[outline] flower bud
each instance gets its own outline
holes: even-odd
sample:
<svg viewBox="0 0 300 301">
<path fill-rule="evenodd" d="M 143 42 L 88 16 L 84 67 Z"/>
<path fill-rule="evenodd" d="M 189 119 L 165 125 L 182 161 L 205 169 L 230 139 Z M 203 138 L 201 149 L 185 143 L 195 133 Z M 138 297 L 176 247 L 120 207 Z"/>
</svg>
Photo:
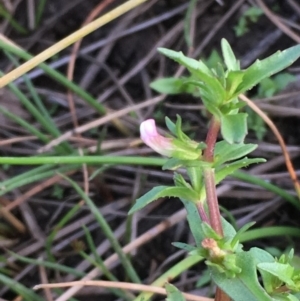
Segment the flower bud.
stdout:
<svg viewBox="0 0 300 301">
<path fill-rule="evenodd" d="M 195 160 L 201 157 L 201 151 L 198 147 L 198 144 L 194 141 L 191 140 L 187 141 L 182 141 L 178 139 L 172 138 L 167 138 L 159 134 L 156 127 L 155 121 L 153 119 L 149 119 L 141 123 L 140 128 L 141 138 L 143 142 L 155 151 L 160 154 L 168 157 L 172 157 L 183 160 Z"/>
<path fill-rule="evenodd" d="M 173 139 L 164 137 L 157 132 L 157 130 L 155 122 L 153 119 L 149 119 L 141 123 L 140 128 L 141 140 L 142 138 L 143 142 L 155 151 L 160 154 L 169 157 L 171 157 L 173 150 L 174 152 L 174 147 L 172 143 Z"/>
</svg>

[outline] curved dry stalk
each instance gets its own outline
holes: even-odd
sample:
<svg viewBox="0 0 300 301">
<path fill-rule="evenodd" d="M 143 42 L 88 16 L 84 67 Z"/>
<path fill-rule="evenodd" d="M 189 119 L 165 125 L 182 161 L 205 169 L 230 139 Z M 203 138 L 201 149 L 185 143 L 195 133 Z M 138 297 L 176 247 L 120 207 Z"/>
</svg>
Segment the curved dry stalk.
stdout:
<svg viewBox="0 0 300 301">
<path fill-rule="evenodd" d="M 259 115 L 270 128 L 278 140 L 279 143 L 281 147 L 288 171 L 293 182 L 298 197 L 300 200 L 300 184 L 299 182 L 294 168 L 288 151 L 286 145 L 282 136 L 276 126 L 273 122 L 257 105 L 244 95 L 240 95 L 239 98 L 245 102 L 251 109 Z"/>
<path fill-rule="evenodd" d="M 106 115 L 105 116 L 87 123 L 87 124 L 78 127 L 73 130 L 68 131 L 59 137 L 53 140 L 49 143 L 43 147 L 38 150 L 39 153 L 42 153 L 48 151 L 53 147 L 59 144 L 73 136 L 75 134 L 82 133 L 117 118 L 122 116 L 130 112 L 146 107 L 150 105 L 153 105 L 163 100 L 164 99 L 164 95 L 163 95 L 156 97 L 135 105 L 126 107 L 125 108 Z"/>
<path fill-rule="evenodd" d="M 124 282 L 119 282 L 95 280 L 96 281 L 88 280 L 84 280 L 82 281 L 76 281 L 63 283 L 49 284 L 42 284 L 34 286 L 35 290 L 42 288 L 59 288 L 63 287 L 86 286 L 96 286 L 108 288 L 115 288 L 131 290 L 136 291 L 141 291 L 154 293 L 164 295 L 166 295 L 166 291 L 164 288 L 147 285 L 139 284 Z M 182 293 L 184 297 L 188 300 L 195 301 L 212 301 L 213 299 L 202 297 L 187 293 Z"/>
<path fill-rule="evenodd" d="M 31 197 L 35 195 L 43 190 L 48 187 L 53 185 L 62 179 L 61 175 L 56 175 L 46 180 L 41 183 L 39 183 L 35 186 L 26 192 L 22 194 L 13 201 L 4 207 L 0 208 L 0 213 L 7 212 L 8 212 L 21 204 Z M 66 173 L 66 175 L 70 175 L 74 173 L 76 171 L 74 170 Z"/>
<path fill-rule="evenodd" d="M 77 41 L 74 45 L 72 49 L 71 57 L 68 66 L 67 73 L 67 77 L 71 82 L 73 79 L 73 73 L 74 73 L 76 57 L 82 41 L 82 37 L 81 39 Z M 88 16 L 84 22 L 82 26 L 83 27 L 89 23 L 96 18 L 96 16 L 112 2 L 115 0 L 106 0 L 100 3 Z M 76 128 L 79 126 L 78 119 L 76 113 L 75 104 L 72 91 L 68 89 L 67 96 L 69 107 L 74 128 Z M 88 196 L 89 192 L 89 177 L 86 163 L 82 165 L 82 170 L 84 182 L 84 191 Z M 83 153 L 82 148 L 79 148 L 79 153 L 81 157 Z M 80 133 L 76 135 L 80 138 Z"/>
<path fill-rule="evenodd" d="M 123 247 L 123 253 L 127 254 L 143 245 L 151 240 L 158 235 L 176 224 L 182 220 L 183 220 L 186 215 L 185 209 L 182 209 L 150 229 L 130 243 Z M 82 285 L 77 285 L 79 286 L 74 286 L 69 289 L 56 299 L 55 301 L 67 301 L 83 287 Z M 85 281 L 90 280 L 98 276 L 102 272 L 97 268 L 92 269 L 82 280 Z M 118 256 L 115 252 L 114 254 L 107 258 L 104 262 L 105 266 L 109 268 L 111 266 L 118 260 Z"/>
<path fill-rule="evenodd" d="M 73 46 L 72 49 L 68 66 L 67 71 L 67 77 L 71 82 L 73 79 L 75 64 L 76 60 L 78 51 L 79 51 L 82 40 L 83 39 L 79 39 Z M 83 27 L 88 24 L 96 18 L 108 5 L 114 1 L 115 0 L 104 0 L 106 1 L 100 3 L 92 10 L 83 23 L 82 26 Z M 75 128 L 78 127 L 78 119 L 76 113 L 74 100 L 72 92 L 69 89 L 67 95 L 69 107 L 72 118 L 73 124 Z"/>
<path fill-rule="evenodd" d="M 8 222 L 17 230 L 21 233 L 26 233 L 26 226 L 10 212 L 5 210 L 5 207 L 0 206 L 0 216 Z"/>
<path fill-rule="evenodd" d="M 262 0 L 256 0 L 256 1 L 258 5 L 263 11 L 268 18 L 283 32 L 292 39 L 298 43 L 300 43 L 300 36 L 298 35 L 288 27 L 284 24 L 281 22 L 280 18 L 279 18 L 266 6 Z"/>
<path fill-rule="evenodd" d="M 41 281 L 44 283 L 49 283 L 48 278 L 48 276 L 45 267 L 40 265 L 39 268 L 39 272 Z M 53 296 L 52 296 L 50 288 L 44 288 L 44 292 L 45 298 L 47 301 L 54 301 Z M 39 260 L 42 260 L 42 258 L 39 258 Z"/>
</svg>

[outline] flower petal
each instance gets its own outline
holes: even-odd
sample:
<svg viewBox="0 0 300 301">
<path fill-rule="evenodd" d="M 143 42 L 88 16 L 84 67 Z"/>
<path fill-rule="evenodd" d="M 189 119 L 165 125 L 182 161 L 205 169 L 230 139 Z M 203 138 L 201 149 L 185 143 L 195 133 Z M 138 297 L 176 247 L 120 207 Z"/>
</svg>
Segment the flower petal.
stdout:
<svg viewBox="0 0 300 301">
<path fill-rule="evenodd" d="M 140 128 L 141 138 L 146 145 L 147 145 L 155 151 L 160 154 L 170 157 L 174 151 L 174 147 L 172 143 L 173 139 L 164 137 L 157 132 L 156 124 L 154 119 L 149 119 L 141 123 Z"/>
</svg>

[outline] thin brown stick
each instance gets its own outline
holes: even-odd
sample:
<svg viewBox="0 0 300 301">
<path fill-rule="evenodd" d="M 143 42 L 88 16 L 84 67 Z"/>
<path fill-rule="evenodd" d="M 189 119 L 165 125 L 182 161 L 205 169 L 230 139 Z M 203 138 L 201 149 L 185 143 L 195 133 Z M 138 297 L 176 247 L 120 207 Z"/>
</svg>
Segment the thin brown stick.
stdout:
<svg viewBox="0 0 300 301">
<path fill-rule="evenodd" d="M 183 219 L 186 215 L 185 211 L 186 210 L 182 209 L 158 224 L 154 227 L 150 229 L 136 239 L 125 246 L 122 249 L 125 254 L 127 254 L 143 245 L 147 242 L 151 240 L 158 235 L 171 227 L 176 224 Z M 82 288 L 82 286 L 73 286 L 56 299 L 55 301 L 66 301 Z M 86 281 L 94 278 L 98 276 L 101 272 L 98 268 L 95 268 L 86 275 L 82 280 Z M 105 266 L 109 268 L 114 263 L 118 260 L 118 256 L 115 252 L 114 254 L 107 258 L 104 262 Z"/>
<path fill-rule="evenodd" d="M 272 22 L 283 32 L 292 39 L 298 43 L 300 43 L 300 36 L 298 35 L 283 23 L 282 22 L 279 17 L 278 17 L 266 6 L 262 0 L 256 0 L 256 1 L 258 5 L 263 11 L 265 14 L 270 20 Z"/>
<path fill-rule="evenodd" d="M 156 97 L 137 104 L 135 105 L 126 107 L 118 111 L 116 111 L 105 116 L 87 123 L 87 124 L 78 127 L 73 130 L 68 131 L 63 134 L 59 137 L 53 140 L 49 143 L 43 147 L 38 150 L 39 154 L 43 152 L 48 151 L 53 147 L 59 144 L 68 139 L 75 134 L 80 133 L 82 133 L 96 127 L 106 123 L 107 122 L 122 116 L 130 112 L 158 103 L 163 100 L 165 96 L 161 94 L 161 96 Z"/>
<path fill-rule="evenodd" d="M 40 264 L 39 269 L 40 277 L 43 284 L 49 284 L 48 278 L 45 267 L 41 265 Z M 50 288 L 46 287 L 45 286 L 44 291 L 45 297 L 47 301 L 52 301 L 54 300 L 52 296 Z M 40 260 L 42 260 L 41 257 Z"/>
<path fill-rule="evenodd" d="M 240 99 L 244 101 L 249 107 L 261 117 L 270 128 L 278 140 L 279 143 L 281 147 L 288 171 L 292 180 L 297 194 L 299 199 L 300 199 L 300 185 L 294 168 L 288 151 L 286 145 L 282 136 L 276 126 L 273 122 L 257 105 L 244 95 L 239 95 Z"/>
<path fill-rule="evenodd" d="M 82 39 L 80 39 L 73 45 L 69 63 L 68 66 L 67 73 L 67 77 L 71 82 L 73 79 L 73 77 L 75 66 L 77 55 L 79 49 L 82 41 Z M 96 18 L 108 5 L 114 1 L 115 0 L 105 0 L 97 5 L 86 18 L 82 25 L 82 27 L 86 25 Z M 69 107 L 73 122 L 75 128 L 78 127 L 78 121 L 76 113 L 74 100 L 72 92 L 69 89 L 67 95 Z"/>
<path fill-rule="evenodd" d="M 16 229 L 21 233 L 26 233 L 26 226 L 10 212 L 6 211 L 5 208 L 6 207 L 0 207 L 0 216 L 2 217 L 8 222 Z"/>
<path fill-rule="evenodd" d="M 78 51 L 80 47 L 82 40 L 83 39 L 79 39 L 74 45 L 72 49 L 71 57 L 69 63 L 67 72 L 67 76 L 70 81 L 72 81 L 75 67 L 75 63 Z M 74 128 L 77 128 L 79 126 L 78 119 L 76 113 L 75 104 L 72 91 L 68 89 L 67 93 L 67 97 L 70 111 L 73 123 Z M 96 16 L 112 2 L 115 0 L 107 0 L 105 1 L 100 3 L 88 16 L 84 22 L 82 26 L 82 27 L 86 25 L 96 18 Z M 84 191 L 87 195 L 89 192 L 89 187 L 88 172 L 87 165 L 83 163 L 82 168 L 84 183 Z M 79 149 L 79 153 L 82 157 L 83 151 L 80 147 Z M 80 134 L 77 134 L 78 137 L 80 137 Z"/>
<path fill-rule="evenodd" d="M 16 198 L 15 200 L 4 207 L 0 209 L 0 213 L 4 211 L 7 212 L 18 206 L 31 197 L 35 195 L 43 190 L 48 187 L 51 186 L 61 180 L 61 176 L 60 175 L 56 175 L 52 177 L 41 183 L 40 183 L 29 190 L 25 193 Z M 74 171 L 70 171 L 65 175 L 70 175 L 74 173 L 76 171 L 72 170 Z"/>
<path fill-rule="evenodd" d="M 102 281 L 85 280 L 83 281 L 76 281 L 63 283 L 49 284 L 42 284 L 34 286 L 35 290 L 42 288 L 55 288 L 81 286 L 96 286 L 110 288 L 115 288 L 131 290 L 136 291 L 141 291 L 154 293 L 164 295 L 166 295 L 166 291 L 164 288 L 147 285 L 131 283 L 124 282 Z M 182 293 L 184 297 L 188 300 L 195 301 L 212 301 L 212 299 L 198 296 L 187 293 Z"/>
</svg>

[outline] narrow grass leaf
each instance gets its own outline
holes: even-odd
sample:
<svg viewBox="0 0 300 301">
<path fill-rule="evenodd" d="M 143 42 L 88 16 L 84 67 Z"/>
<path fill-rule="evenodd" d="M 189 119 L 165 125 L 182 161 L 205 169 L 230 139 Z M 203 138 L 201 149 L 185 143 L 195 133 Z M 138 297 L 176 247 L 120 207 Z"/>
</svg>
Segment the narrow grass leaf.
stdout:
<svg viewBox="0 0 300 301">
<path fill-rule="evenodd" d="M 113 232 L 103 216 L 94 203 L 83 191 L 77 184 L 69 178 L 63 175 L 63 176 L 72 186 L 80 196 L 84 200 L 91 211 L 94 215 L 96 220 L 107 238 L 110 242 L 113 248 L 118 255 L 126 273 L 131 280 L 136 283 L 141 283 L 141 282 L 138 276 L 131 263 L 128 259 L 126 255 L 123 251 L 119 243 L 115 237 Z"/>
<path fill-rule="evenodd" d="M 167 293 L 167 297 L 166 301 L 185 301 L 185 299 L 182 294 L 174 285 L 168 283 L 167 282 L 165 286 Z"/>
<path fill-rule="evenodd" d="M 24 300 L 29 301 L 44 301 L 44 298 L 40 296 L 32 290 L 24 286 L 17 281 L 6 276 L 0 273 L 0 283 L 1 283 L 5 286 L 9 287 L 12 291 L 16 292 L 18 295 L 22 296 Z"/>
</svg>

